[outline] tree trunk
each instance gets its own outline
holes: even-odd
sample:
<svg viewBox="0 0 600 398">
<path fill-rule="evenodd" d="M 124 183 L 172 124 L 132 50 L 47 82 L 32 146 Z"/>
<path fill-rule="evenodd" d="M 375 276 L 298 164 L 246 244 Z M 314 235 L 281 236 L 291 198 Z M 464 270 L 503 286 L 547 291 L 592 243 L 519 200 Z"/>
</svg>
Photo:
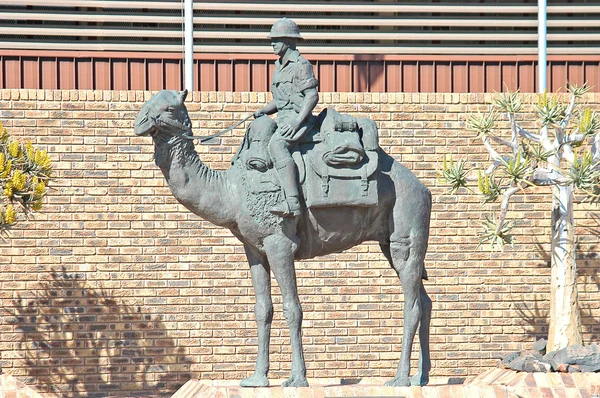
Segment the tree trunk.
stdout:
<svg viewBox="0 0 600 398">
<path fill-rule="evenodd" d="M 553 186 L 552 237 L 551 280 L 551 290 L 549 320 L 549 327 L 547 351 L 558 350 L 574 344 L 581 344 L 582 340 L 576 278 L 576 259 L 573 212 L 573 185 L 568 186 Z"/>
</svg>

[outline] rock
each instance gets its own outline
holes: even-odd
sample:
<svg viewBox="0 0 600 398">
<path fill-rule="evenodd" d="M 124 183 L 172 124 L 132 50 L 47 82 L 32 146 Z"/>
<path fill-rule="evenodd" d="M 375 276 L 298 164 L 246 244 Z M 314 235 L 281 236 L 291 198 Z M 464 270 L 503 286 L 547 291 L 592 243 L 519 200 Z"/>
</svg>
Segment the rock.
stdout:
<svg viewBox="0 0 600 398">
<path fill-rule="evenodd" d="M 551 367 L 549 363 L 544 362 L 540 360 L 534 359 L 529 358 L 524 368 L 524 371 L 533 373 L 534 372 L 549 372 L 551 371 Z"/>
<path fill-rule="evenodd" d="M 520 352 L 511 352 L 506 355 L 499 365 L 501 368 L 524 372 L 548 372 L 552 371 L 569 373 L 580 372 L 600 372 L 600 346 L 596 344 L 592 344 L 588 346 L 578 345 L 573 345 L 563 349 L 549 352 L 544 355 L 547 343 L 545 339 L 540 339 L 533 344 L 532 349 Z"/>
<path fill-rule="evenodd" d="M 533 350 L 540 352 L 543 356 L 546 352 L 547 340 L 542 338 L 538 340 L 532 345 L 532 350 Z"/>
<path fill-rule="evenodd" d="M 567 373 L 569 370 L 569 365 L 565 364 L 560 364 L 556 365 L 556 363 L 554 367 L 553 365 L 553 369 L 558 372 Z"/>
<path fill-rule="evenodd" d="M 520 353 L 520 356 L 536 358 L 537 359 L 541 359 L 543 358 L 543 354 L 540 351 L 536 350 L 527 350 Z"/>
<path fill-rule="evenodd" d="M 548 362 L 554 362 L 553 368 L 557 370 L 565 367 L 561 365 L 575 366 L 578 370 L 573 371 L 590 372 L 600 371 L 600 347 L 596 344 L 585 346 L 578 344 L 577 345 L 573 345 L 560 350 L 547 353 L 542 359 Z"/>
<path fill-rule="evenodd" d="M 500 367 L 504 369 L 511 369 L 510 364 L 513 361 L 520 356 L 520 352 L 512 352 L 508 354 L 507 354 L 501 362 L 499 366 Z"/>
<path fill-rule="evenodd" d="M 573 373 L 582 372 L 581 367 L 576 365 L 568 365 L 568 371 L 569 373 Z"/>
<path fill-rule="evenodd" d="M 516 371 L 525 372 L 547 372 L 551 370 L 550 364 L 542 360 L 529 356 L 519 356 L 514 360 L 507 365 L 511 369 Z"/>
</svg>

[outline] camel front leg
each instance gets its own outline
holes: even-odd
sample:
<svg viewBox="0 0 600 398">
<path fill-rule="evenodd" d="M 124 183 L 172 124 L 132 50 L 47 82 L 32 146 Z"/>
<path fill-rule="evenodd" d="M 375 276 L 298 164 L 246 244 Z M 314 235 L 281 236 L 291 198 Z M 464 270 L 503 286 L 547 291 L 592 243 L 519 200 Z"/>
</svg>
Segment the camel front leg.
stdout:
<svg viewBox="0 0 600 398">
<path fill-rule="evenodd" d="M 422 318 L 423 312 L 420 287 L 423 285 L 421 284 L 423 262 L 425 254 L 425 248 L 413 243 L 410 238 L 398 238 L 397 241 L 390 244 L 390 253 L 393 267 L 397 273 L 400 279 L 404 295 L 404 316 L 402 350 L 399 364 L 396 375 L 393 379 L 384 384 L 388 386 L 411 386 L 411 380 L 409 379 L 410 369 L 410 360 L 414 338 Z"/>
<path fill-rule="evenodd" d="M 306 368 L 303 353 L 301 334 L 301 325 L 303 316 L 302 311 L 298 296 L 294 263 L 294 254 L 297 249 L 296 243 L 288 237 L 282 234 L 268 236 L 264 241 L 265 250 L 269 263 L 272 268 L 280 288 L 283 299 L 283 308 L 284 316 L 288 324 L 292 349 L 292 366 L 291 377 L 282 384 L 282 387 L 304 387 L 309 386 L 306 377 Z"/>
<path fill-rule="evenodd" d="M 269 369 L 269 345 L 271 326 L 273 315 L 273 308 L 271 296 L 271 286 L 270 271 L 268 262 L 253 253 L 248 246 L 244 246 L 250 267 L 256 300 L 254 311 L 257 325 L 258 349 L 255 371 L 253 375 L 241 381 L 240 384 L 243 387 L 265 387 L 269 385 L 267 376 Z"/>
</svg>

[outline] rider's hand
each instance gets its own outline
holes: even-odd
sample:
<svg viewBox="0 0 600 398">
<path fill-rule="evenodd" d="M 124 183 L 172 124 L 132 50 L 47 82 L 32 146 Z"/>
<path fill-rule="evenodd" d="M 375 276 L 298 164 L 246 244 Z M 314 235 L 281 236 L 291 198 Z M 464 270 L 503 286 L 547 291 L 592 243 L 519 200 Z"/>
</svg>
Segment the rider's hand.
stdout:
<svg viewBox="0 0 600 398">
<path fill-rule="evenodd" d="M 300 129 L 301 125 L 298 123 L 293 123 L 291 124 L 285 124 L 281 126 L 280 131 L 280 135 L 288 140 L 293 141 L 295 141 L 301 137 L 298 133 Z"/>
<path fill-rule="evenodd" d="M 266 114 L 265 113 L 262 109 L 259 110 L 255 111 L 253 115 L 255 119 L 256 119 Z"/>
<path fill-rule="evenodd" d="M 285 138 L 288 138 L 292 130 L 292 126 L 288 124 L 283 124 L 279 126 L 278 131 L 281 136 Z"/>
</svg>

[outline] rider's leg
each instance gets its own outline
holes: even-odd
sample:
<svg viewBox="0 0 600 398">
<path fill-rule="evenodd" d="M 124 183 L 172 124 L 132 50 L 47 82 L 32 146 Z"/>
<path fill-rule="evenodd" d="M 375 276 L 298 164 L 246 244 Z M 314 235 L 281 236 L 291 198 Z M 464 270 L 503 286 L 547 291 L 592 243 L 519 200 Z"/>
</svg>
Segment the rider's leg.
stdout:
<svg viewBox="0 0 600 398">
<path fill-rule="evenodd" d="M 275 214 L 283 217 L 292 216 L 299 216 L 301 213 L 301 206 L 299 196 L 299 181 L 297 168 L 292 157 L 291 152 L 295 143 L 287 141 L 282 137 L 276 134 L 271 139 L 269 145 L 269 151 L 281 184 L 284 196 L 284 200 L 269 210 Z"/>
</svg>

